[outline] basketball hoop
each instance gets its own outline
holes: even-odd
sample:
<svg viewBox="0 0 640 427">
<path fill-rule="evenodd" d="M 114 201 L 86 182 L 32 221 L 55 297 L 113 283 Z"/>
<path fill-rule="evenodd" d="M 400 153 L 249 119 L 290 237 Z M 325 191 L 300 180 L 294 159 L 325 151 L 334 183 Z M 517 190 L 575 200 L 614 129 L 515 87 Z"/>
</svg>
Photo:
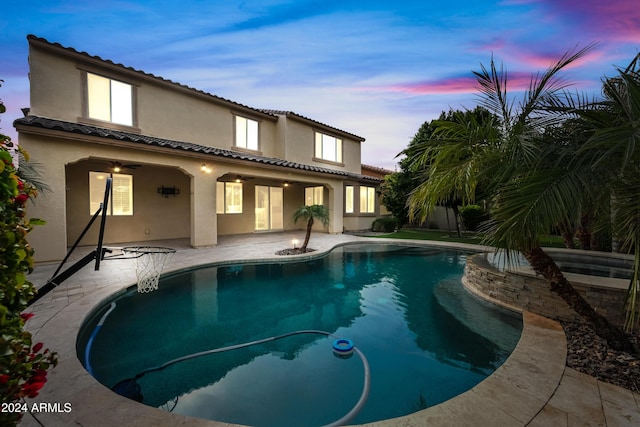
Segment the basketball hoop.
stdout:
<svg viewBox="0 0 640 427">
<path fill-rule="evenodd" d="M 159 278 L 165 265 L 169 262 L 176 250 L 171 248 L 147 246 L 139 246 L 135 247 L 125 247 L 121 249 L 123 253 L 135 259 L 136 263 L 137 288 L 139 293 L 147 293 L 158 289 Z"/>
</svg>

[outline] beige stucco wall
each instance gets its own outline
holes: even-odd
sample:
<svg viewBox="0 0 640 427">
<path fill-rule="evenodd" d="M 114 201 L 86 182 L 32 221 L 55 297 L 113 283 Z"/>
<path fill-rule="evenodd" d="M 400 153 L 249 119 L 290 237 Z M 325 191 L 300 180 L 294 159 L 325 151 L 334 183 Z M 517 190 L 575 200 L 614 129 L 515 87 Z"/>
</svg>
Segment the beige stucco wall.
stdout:
<svg viewBox="0 0 640 427">
<path fill-rule="evenodd" d="M 344 196 L 343 182 L 340 180 L 328 180 L 326 186 L 328 193 L 325 190 L 325 205 L 328 208 L 331 220 L 327 231 L 334 234 L 343 232 Z"/>
<path fill-rule="evenodd" d="M 34 260 L 42 261 L 62 260 L 67 251 L 66 214 L 65 192 L 66 184 L 65 171 L 64 166 L 66 157 L 70 155 L 72 150 L 55 150 L 55 139 L 49 144 L 36 143 L 38 139 L 21 134 L 20 143 L 29 153 L 32 161 L 38 163 L 37 167 L 51 191 L 43 193 L 33 200 L 33 204 L 29 204 L 27 213 L 30 218 L 38 218 L 46 221 L 45 225 L 35 227 L 29 235 L 29 243 L 35 249 Z"/>
<path fill-rule="evenodd" d="M 202 160 L 176 156 L 165 153 L 142 151 L 104 145 L 91 144 L 81 140 L 71 140 L 23 133 L 20 136 L 20 144 L 30 152 L 32 161 L 41 163 L 40 169 L 52 191 L 36 198 L 33 206 L 29 206 L 29 216 L 44 219 L 48 224 L 36 228 L 30 235 L 30 242 L 36 251 L 36 261 L 60 260 L 88 221 L 88 169 L 90 165 L 98 165 L 97 159 L 104 161 L 107 168 L 111 159 L 127 159 L 123 163 L 139 163 L 144 166 L 132 172 L 134 176 L 134 215 L 130 217 L 109 217 L 105 236 L 106 242 L 124 242 L 189 237 L 193 246 L 205 246 L 217 244 L 217 224 L 215 212 L 215 174 L 204 174 L 199 169 Z M 180 188 L 180 195 L 173 200 L 164 199 L 156 192 L 159 185 L 175 185 Z M 85 240 L 86 244 L 94 244 L 97 230 L 92 229 Z M 92 159 L 94 163 L 88 164 L 86 159 Z"/>
<path fill-rule="evenodd" d="M 133 216 L 108 216 L 104 239 L 106 243 L 127 242 L 184 238 L 190 238 L 190 178 L 183 172 L 175 168 L 147 165 L 134 169 L 125 169 L 121 173 L 133 176 Z M 72 243 L 76 240 L 91 218 L 88 201 L 89 187 L 89 171 L 110 172 L 110 163 L 105 161 L 87 160 L 66 166 L 66 184 L 67 241 Z M 99 227 L 91 227 L 80 244 L 87 245 L 97 243 Z M 164 197 L 156 192 L 161 186 L 178 188 L 179 194 L 175 196 Z"/>
<path fill-rule="evenodd" d="M 218 231 L 220 235 L 241 234 L 251 233 L 255 232 L 255 186 L 257 185 L 283 188 L 283 230 L 292 230 L 299 229 L 304 225 L 299 222 L 297 225 L 293 221 L 293 212 L 300 206 L 304 204 L 304 188 L 296 183 L 284 188 L 282 180 L 278 180 L 261 178 L 249 179 L 243 183 L 243 214 L 218 214 Z M 269 230 L 272 231 L 281 231 L 279 230 Z"/>
<path fill-rule="evenodd" d="M 278 187 L 283 187 L 283 216 L 284 230 L 304 230 L 307 222 L 299 221 L 294 224 L 293 217 L 294 212 L 305 203 L 304 195 L 306 187 L 325 186 L 323 198 L 325 206 L 329 209 L 330 219 L 329 225 L 325 226 L 320 222 L 316 221 L 313 228 L 314 231 L 334 233 L 341 233 L 343 229 L 342 181 L 338 180 L 330 180 L 328 184 L 324 184 L 320 181 L 315 181 L 312 177 L 290 173 L 284 176 L 280 172 L 266 169 L 249 171 L 258 176 L 243 182 L 243 214 L 218 214 L 218 231 L 219 235 L 255 233 L 255 185 Z M 285 180 L 291 184 L 287 187 L 282 186 Z M 224 175 L 220 180 L 229 180 Z"/>
<path fill-rule="evenodd" d="M 138 126 L 142 134 L 156 136 L 168 139 L 191 142 L 206 146 L 211 146 L 229 149 L 233 144 L 233 116 L 228 109 L 201 99 L 185 95 L 179 97 L 165 89 L 145 82 L 137 88 L 137 100 Z"/>
<path fill-rule="evenodd" d="M 19 129 L 21 144 L 31 153 L 33 161 L 42 163 L 41 170 L 53 193 L 39 197 L 29 211 L 30 216 L 44 218 L 48 224 L 33 231 L 29 240 L 35 248 L 37 261 L 60 260 L 89 220 L 88 193 L 88 170 L 109 171 L 111 161 L 142 164 L 141 168 L 129 172 L 134 176 L 134 216 L 109 218 L 105 239 L 108 244 L 189 237 L 192 246 L 216 245 L 218 235 L 255 232 L 255 185 L 282 186 L 285 180 L 293 184 L 284 189 L 284 230 L 303 229 L 305 224 L 293 224 L 292 213 L 304 203 L 304 187 L 321 185 L 325 187 L 324 201 L 332 219 L 328 228 L 316 223 L 315 230 L 336 233 L 343 232 L 344 178 L 295 169 L 286 169 L 208 156 L 204 154 L 159 148 L 104 138 L 25 126 Z M 31 114 L 71 122 L 76 122 L 227 149 L 234 149 L 234 114 L 260 121 L 260 150 L 257 154 L 336 170 L 360 173 L 360 142 L 347 134 L 311 121 L 281 115 L 276 118 L 267 114 L 82 54 L 38 41 L 30 40 Z M 132 128 L 86 119 L 85 114 L 85 90 L 84 74 L 88 71 L 129 83 L 135 87 L 134 104 L 136 121 Z M 237 175 L 253 178 L 245 182 L 242 215 L 216 215 L 216 180 L 229 180 Z M 314 131 L 342 138 L 344 165 L 314 160 Z M 156 191 L 160 185 L 179 187 L 180 195 L 164 199 Z M 82 244 L 94 244 L 97 238 L 97 226 L 84 239 Z M 213 171 L 206 174 L 200 170 L 201 163 L 206 163 Z"/>
<path fill-rule="evenodd" d="M 352 140 L 347 138 L 343 138 L 343 150 L 344 162 L 345 166 L 344 170 L 349 172 L 361 174 L 361 142 Z"/>
<path fill-rule="evenodd" d="M 167 139 L 190 142 L 206 146 L 230 149 L 234 147 L 235 114 L 257 120 L 260 128 L 260 150 L 264 156 L 277 157 L 275 133 L 277 119 L 242 107 L 224 103 L 204 94 L 174 85 L 168 85 L 130 70 L 123 70 L 116 67 L 102 66 L 52 54 L 46 50 L 32 46 L 30 50 L 31 96 L 31 114 L 73 122 L 85 116 L 84 101 L 85 93 L 83 75 L 86 71 L 92 72 L 133 85 L 135 89 L 134 108 L 137 121 L 132 128 L 122 127 L 118 128 Z M 114 127 L 111 123 L 89 120 L 88 123 L 106 127 Z"/>
<path fill-rule="evenodd" d="M 295 120 L 287 120 L 285 116 L 280 116 L 279 121 L 286 122 L 283 135 L 286 141 L 285 150 L 285 159 L 295 162 L 310 164 L 314 154 L 314 136 L 313 129 Z"/>
<path fill-rule="evenodd" d="M 361 173 L 361 143 L 329 128 L 281 115 L 276 118 L 236 104 L 226 103 L 215 97 L 175 85 L 169 84 L 133 71 L 97 61 L 82 56 L 74 57 L 56 55 L 38 46 L 30 46 L 31 84 L 31 114 L 73 122 L 80 120 L 98 126 L 118 128 L 156 137 L 227 149 L 234 149 L 234 114 L 259 121 L 260 148 L 257 153 L 268 157 L 283 158 L 290 161 L 357 173 Z M 134 105 L 136 122 L 132 128 L 118 126 L 85 118 L 85 92 L 83 75 L 88 71 L 131 84 L 135 88 Z M 314 146 L 315 130 L 343 139 L 343 164 L 314 160 Z"/>
<path fill-rule="evenodd" d="M 293 212 L 304 203 L 304 188 L 312 186 L 324 185 L 324 203 L 329 209 L 331 221 L 328 228 L 316 223 L 313 230 L 334 233 L 343 232 L 343 182 L 339 179 L 326 179 L 322 176 L 313 176 L 292 172 L 234 164 L 206 161 L 214 172 L 206 174 L 199 170 L 204 159 L 177 156 L 171 153 L 144 151 L 74 140 L 22 133 L 21 144 L 28 150 L 34 162 L 43 162 L 42 172 L 53 192 L 37 198 L 29 214 L 47 220 L 47 225 L 37 228 L 29 237 L 35 249 L 37 261 L 61 260 L 70 245 L 75 241 L 90 219 L 88 199 L 88 175 L 90 170 L 109 172 L 112 160 L 140 164 L 140 168 L 121 172 L 133 175 L 134 193 L 134 216 L 109 216 L 105 236 L 105 243 L 121 243 L 179 238 L 189 238 L 192 246 L 207 246 L 216 244 L 218 235 L 251 233 L 255 231 L 255 185 L 282 187 L 285 181 L 292 183 L 284 191 L 284 230 L 304 229 L 306 223 L 293 223 Z M 216 180 L 229 180 L 237 175 L 247 178 L 243 185 L 243 214 L 215 214 Z M 164 198 L 156 192 L 159 186 L 177 186 L 180 190 L 179 196 Z M 91 246 L 97 242 L 97 222 L 81 243 Z"/>
<path fill-rule="evenodd" d="M 31 47 L 29 52 L 30 80 L 30 104 L 31 114 L 68 121 L 75 122 L 80 114 L 83 96 L 82 92 L 81 73 L 74 62 L 51 54 L 43 50 Z"/>
<path fill-rule="evenodd" d="M 345 231 L 356 231 L 371 230 L 373 222 L 376 218 L 373 216 L 345 216 L 344 219 L 344 223 Z"/>
<path fill-rule="evenodd" d="M 167 139 L 190 142 L 201 145 L 235 150 L 235 116 L 237 115 L 259 121 L 259 151 L 253 153 L 270 157 L 277 157 L 277 150 L 275 137 L 276 119 L 266 119 L 262 116 L 245 112 L 226 106 L 217 104 L 199 96 L 192 96 L 186 91 L 179 97 L 172 91 L 166 88 L 148 83 L 143 83 L 138 88 L 138 125 L 142 134 L 155 136 Z"/>
<path fill-rule="evenodd" d="M 259 185 L 283 188 L 283 220 L 284 230 L 304 229 L 307 224 L 301 221 L 294 223 L 293 218 L 293 212 L 305 203 L 304 194 L 306 187 L 319 186 L 324 184 L 318 181 L 311 181 L 312 178 L 294 174 L 288 174 L 286 180 L 278 171 L 260 170 L 253 170 L 244 172 L 262 176 L 247 179 L 243 184 L 243 212 L 239 214 L 218 214 L 218 235 L 243 234 L 255 232 L 255 186 Z M 342 231 L 342 216 L 338 214 L 337 219 L 334 214 L 335 210 L 331 208 L 333 190 L 325 186 L 323 198 L 330 211 L 331 222 L 327 228 L 317 221 L 314 227 L 314 231 L 337 233 Z M 282 186 L 285 180 L 291 183 L 288 187 Z M 337 185 L 341 186 L 341 181 L 336 181 Z M 222 177 L 221 180 L 228 180 L 228 177 Z M 343 209 L 341 204 L 338 210 Z"/>
<path fill-rule="evenodd" d="M 324 168 L 356 173 L 360 174 L 361 168 L 361 151 L 360 142 L 347 138 L 343 135 L 332 130 L 311 124 L 302 122 L 294 118 L 279 115 L 278 134 L 279 138 L 285 138 L 286 142 L 282 141 L 279 143 L 285 146 L 284 158 L 290 161 L 319 166 Z M 315 131 L 338 137 L 343 140 L 343 164 L 339 164 L 315 159 Z"/>
</svg>

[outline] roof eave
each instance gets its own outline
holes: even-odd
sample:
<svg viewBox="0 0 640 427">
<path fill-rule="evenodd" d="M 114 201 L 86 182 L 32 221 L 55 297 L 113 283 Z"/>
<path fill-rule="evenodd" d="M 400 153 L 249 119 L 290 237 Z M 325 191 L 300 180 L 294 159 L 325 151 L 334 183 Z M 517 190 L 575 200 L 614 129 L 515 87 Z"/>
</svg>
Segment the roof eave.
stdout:
<svg viewBox="0 0 640 427">
<path fill-rule="evenodd" d="M 63 46 L 58 43 L 53 43 L 43 38 L 38 37 L 34 35 L 27 35 L 28 43 L 32 46 L 64 56 L 78 62 L 108 70 L 136 79 L 150 83 L 170 88 L 172 90 L 177 90 L 183 93 L 241 112 L 272 121 L 277 121 L 277 116 L 258 109 L 223 98 L 201 90 L 130 67 L 97 56 L 93 56 L 86 52 L 80 52 L 73 48 Z"/>
<path fill-rule="evenodd" d="M 364 142 L 365 138 L 337 128 L 301 115 L 291 111 L 263 110 L 262 111 L 277 115 L 282 115 L 307 125 L 317 128 L 321 128 L 333 134 L 359 142 Z"/>
<path fill-rule="evenodd" d="M 362 182 L 381 183 L 380 179 L 360 174 L 330 169 L 288 161 L 281 159 L 250 155 L 230 150 L 204 146 L 180 141 L 175 141 L 101 128 L 92 126 L 33 116 L 29 116 L 14 120 L 14 126 L 19 133 L 31 134 L 45 136 L 52 136 L 67 139 L 73 134 L 73 140 L 147 151 L 160 152 L 175 155 L 177 151 L 183 156 L 201 159 L 209 159 L 213 157 L 220 162 L 242 164 L 250 163 L 255 167 L 275 169 L 286 171 L 296 170 L 309 175 L 331 177 Z M 46 126 L 45 121 L 50 121 L 52 125 Z"/>
</svg>

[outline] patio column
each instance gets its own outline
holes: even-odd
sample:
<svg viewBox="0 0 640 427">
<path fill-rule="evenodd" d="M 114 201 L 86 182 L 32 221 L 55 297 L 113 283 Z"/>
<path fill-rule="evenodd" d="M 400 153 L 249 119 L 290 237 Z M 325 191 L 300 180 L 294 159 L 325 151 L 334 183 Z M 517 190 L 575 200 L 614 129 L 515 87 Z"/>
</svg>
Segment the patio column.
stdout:
<svg viewBox="0 0 640 427">
<path fill-rule="evenodd" d="M 331 234 L 341 234 L 343 231 L 344 193 L 342 181 L 332 181 L 327 184 L 329 192 L 328 208 L 330 215 L 330 223 L 327 231 Z"/>
<path fill-rule="evenodd" d="M 216 202 L 216 182 L 219 175 L 214 172 L 207 173 L 198 169 L 193 171 L 189 171 L 191 175 L 191 224 L 190 243 L 192 247 L 200 247 L 213 246 L 217 244 L 217 225 Z"/>
<path fill-rule="evenodd" d="M 51 191 L 40 195 L 27 204 L 27 218 L 38 218 L 46 221 L 46 225 L 34 227 L 27 237 L 30 244 L 35 250 L 34 258 L 37 262 L 52 261 L 59 261 L 63 259 L 67 251 L 66 195 L 68 191 L 79 191 L 76 185 L 71 182 L 67 188 L 64 165 L 75 159 L 75 153 L 72 148 L 61 144 L 57 144 L 47 141 L 43 144 L 40 137 L 27 134 L 20 134 L 20 143 L 28 147 L 29 154 L 34 161 L 42 163 L 37 167 Z"/>
</svg>

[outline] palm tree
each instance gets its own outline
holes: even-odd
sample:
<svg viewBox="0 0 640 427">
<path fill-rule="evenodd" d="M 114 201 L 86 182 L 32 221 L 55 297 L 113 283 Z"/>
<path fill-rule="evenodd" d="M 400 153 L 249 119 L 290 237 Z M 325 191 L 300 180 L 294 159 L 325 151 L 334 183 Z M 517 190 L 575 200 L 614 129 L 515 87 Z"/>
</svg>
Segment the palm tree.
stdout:
<svg viewBox="0 0 640 427">
<path fill-rule="evenodd" d="M 316 219 L 322 222 L 325 227 L 329 224 L 330 218 L 328 209 L 323 205 L 305 205 L 297 209 L 294 213 L 293 218 L 295 223 L 302 219 L 307 221 L 306 232 L 305 238 L 303 244 L 300 249 L 302 253 L 306 252 L 307 247 L 313 226 Z"/>
<path fill-rule="evenodd" d="M 17 174 L 21 180 L 27 183 L 35 189 L 40 194 L 52 192 L 50 186 L 43 180 L 43 176 L 41 172 L 42 164 L 40 163 L 30 161 L 28 154 L 24 150 L 20 149 L 18 151 L 18 165 Z"/>
<path fill-rule="evenodd" d="M 508 260 L 512 260 L 516 252 L 521 252 L 536 272 L 547 280 L 551 288 L 579 314 L 594 325 L 595 330 L 615 348 L 632 351 L 633 347 L 623 333 L 589 305 L 565 278 L 556 264 L 540 247 L 540 238 L 546 235 L 552 227 L 565 221 L 571 221 L 577 207 L 583 205 L 585 193 L 584 169 L 567 166 L 567 146 L 545 138 L 545 130 L 560 127 L 567 115 L 546 107 L 562 105 L 567 84 L 558 78 L 558 73 L 591 49 L 588 45 L 585 49 L 567 53 L 544 73 L 533 77 L 521 101 L 517 104 L 507 91 L 507 75 L 503 68 L 498 69 L 492 58 L 490 67 L 474 73 L 480 86 L 479 104 L 494 116 L 488 120 L 476 120 L 471 116 L 462 116 L 454 122 L 443 122 L 437 127 L 429 146 L 417 154 L 417 161 L 429 166 L 428 178 L 415 189 L 408 201 L 411 215 L 424 218 L 437 204 L 445 201 L 454 192 L 459 193 L 465 202 L 473 202 L 477 188 L 482 186 L 483 196 L 492 203 L 492 220 L 484 227 L 487 232 L 486 242 L 504 251 Z"/>
<path fill-rule="evenodd" d="M 456 216 L 456 227 L 460 236 L 457 214 L 457 207 L 474 203 L 478 187 L 482 178 L 484 155 L 499 138 L 496 122 L 497 118 L 484 108 L 478 107 L 471 111 L 451 111 L 440 116 L 438 120 L 430 122 L 433 129 L 427 139 L 422 139 L 418 143 L 411 145 L 401 153 L 407 156 L 406 163 L 419 174 L 418 179 L 423 181 L 414 189 L 409 199 L 409 213 L 412 220 L 417 216 L 421 223 L 437 205 L 452 207 Z"/>
<path fill-rule="evenodd" d="M 581 119 L 584 126 L 591 132 L 591 136 L 576 154 L 574 162 L 580 169 L 589 164 L 591 172 L 596 170 L 604 185 L 612 216 L 614 238 L 618 240 L 622 251 L 635 254 L 633 274 L 630 282 L 625 309 L 626 313 L 624 326 L 626 331 L 631 331 L 638 326 L 637 314 L 640 296 L 640 200 L 638 196 L 640 192 L 640 52 L 625 69 L 618 68 L 618 76 L 603 81 L 604 100 L 576 106 L 572 105 L 560 111 L 574 113 Z"/>
</svg>

